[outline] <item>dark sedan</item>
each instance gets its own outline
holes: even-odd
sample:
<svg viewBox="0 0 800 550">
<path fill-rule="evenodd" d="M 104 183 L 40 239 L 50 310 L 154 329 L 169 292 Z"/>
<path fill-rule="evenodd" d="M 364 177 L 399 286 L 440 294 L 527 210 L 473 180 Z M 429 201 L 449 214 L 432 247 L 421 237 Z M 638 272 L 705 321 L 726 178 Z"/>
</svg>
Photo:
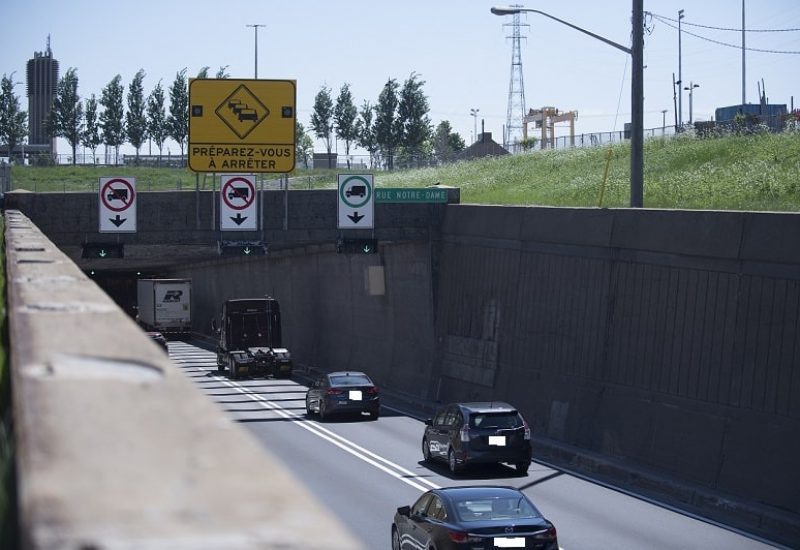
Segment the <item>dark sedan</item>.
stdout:
<svg viewBox="0 0 800 550">
<path fill-rule="evenodd" d="M 380 410 L 380 401 L 378 389 L 365 373 L 354 371 L 341 371 L 324 375 L 316 379 L 306 394 L 306 411 L 308 415 L 315 413 L 323 420 L 335 413 L 368 413 L 372 419 L 378 419 Z"/>
<path fill-rule="evenodd" d="M 148 337 L 149 337 L 161 347 L 164 351 L 168 353 L 168 344 L 167 340 L 162 333 L 158 332 L 147 332 Z"/>
<path fill-rule="evenodd" d="M 559 550 L 555 526 L 543 516 L 531 501 L 518 489 L 511 487 L 483 486 L 442 488 L 426 492 L 412 505 L 398 508 L 391 529 L 392 549 L 434 550 L 454 550 L 458 549 L 487 550 L 501 548 L 514 548 L 530 550 Z"/>
</svg>

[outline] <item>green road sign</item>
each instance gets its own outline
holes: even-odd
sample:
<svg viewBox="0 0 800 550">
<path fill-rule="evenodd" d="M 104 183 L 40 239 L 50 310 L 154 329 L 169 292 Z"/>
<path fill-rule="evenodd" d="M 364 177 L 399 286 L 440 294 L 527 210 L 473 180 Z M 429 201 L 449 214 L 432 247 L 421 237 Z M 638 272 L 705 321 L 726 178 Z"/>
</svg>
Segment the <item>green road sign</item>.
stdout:
<svg viewBox="0 0 800 550">
<path fill-rule="evenodd" d="M 375 201 L 383 203 L 446 203 L 448 195 L 447 189 L 437 188 L 375 188 Z"/>
</svg>

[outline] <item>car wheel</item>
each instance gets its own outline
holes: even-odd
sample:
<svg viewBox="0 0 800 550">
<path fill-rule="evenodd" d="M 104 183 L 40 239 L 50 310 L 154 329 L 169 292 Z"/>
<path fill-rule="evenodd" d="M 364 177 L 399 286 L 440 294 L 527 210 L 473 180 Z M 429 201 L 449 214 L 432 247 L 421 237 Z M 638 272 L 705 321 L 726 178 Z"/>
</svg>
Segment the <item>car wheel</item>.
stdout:
<svg viewBox="0 0 800 550">
<path fill-rule="evenodd" d="M 230 378 L 234 380 L 238 379 L 239 375 L 238 367 L 236 362 L 235 361 L 231 361 L 230 370 Z"/>
<path fill-rule="evenodd" d="M 392 544 L 392 550 L 400 550 L 400 544 L 399 535 L 396 527 L 392 526 L 391 534 Z"/>
<path fill-rule="evenodd" d="M 423 437 L 422 446 L 422 450 L 423 458 L 424 462 L 430 462 L 432 457 L 431 458 L 429 443 L 427 439 Z"/>
<path fill-rule="evenodd" d="M 451 447 L 448 454 L 448 462 L 449 468 L 452 474 L 456 474 L 460 472 L 461 468 L 457 463 L 455 453 Z"/>
<path fill-rule="evenodd" d="M 312 417 L 313 413 L 311 409 L 309 403 L 309 401 L 306 397 L 306 415 L 310 417 L 311 415 Z"/>
<path fill-rule="evenodd" d="M 321 420 L 326 420 L 329 415 L 327 411 L 326 403 L 324 399 L 319 401 L 318 409 L 319 411 L 319 415 Z"/>
<path fill-rule="evenodd" d="M 522 475 L 527 475 L 529 469 L 530 463 L 531 462 L 520 462 L 515 464 L 515 467 L 518 472 Z"/>
<path fill-rule="evenodd" d="M 379 418 L 380 414 L 378 410 L 374 410 L 376 411 L 372 411 L 368 414 L 370 415 L 370 420 L 376 420 Z"/>
</svg>

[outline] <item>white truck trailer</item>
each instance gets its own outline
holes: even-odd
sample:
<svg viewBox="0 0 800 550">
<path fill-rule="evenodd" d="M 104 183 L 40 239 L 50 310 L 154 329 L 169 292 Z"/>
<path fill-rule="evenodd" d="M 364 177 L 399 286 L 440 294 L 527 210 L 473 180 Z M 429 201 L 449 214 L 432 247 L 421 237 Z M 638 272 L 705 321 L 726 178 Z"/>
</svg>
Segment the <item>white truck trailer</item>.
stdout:
<svg viewBox="0 0 800 550">
<path fill-rule="evenodd" d="M 188 334 L 191 330 L 191 301 L 192 285 L 190 279 L 138 279 L 137 286 L 138 321 L 146 330 L 160 332 L 164 334 Z"/>
</svg>

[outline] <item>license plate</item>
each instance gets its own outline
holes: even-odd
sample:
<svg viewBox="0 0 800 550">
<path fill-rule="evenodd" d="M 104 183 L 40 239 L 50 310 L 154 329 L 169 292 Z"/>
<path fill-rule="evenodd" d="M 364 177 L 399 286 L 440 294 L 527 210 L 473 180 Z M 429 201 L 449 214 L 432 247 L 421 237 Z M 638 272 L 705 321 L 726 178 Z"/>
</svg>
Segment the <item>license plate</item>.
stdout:
<svg viewBox="0 0 800 550">
<path fill-rule="evenodd" d="M 505 446 L 506 444 L 506 437 L 504 436 L 489 436 L 488 441 L 489 445 L 496 446 Z"/>
<path fill-rule="evenodd" d="M 525 548 L 525 537 L 495 537 L 493 541 L 495 548 Z"/>
<path fill-rule="evenodd" d="M 358 390 L 350 390 L 348 396 L 350 400 L 355 401 L 361 401 L 362 399 L 362 391 Z"/>
</svg>

